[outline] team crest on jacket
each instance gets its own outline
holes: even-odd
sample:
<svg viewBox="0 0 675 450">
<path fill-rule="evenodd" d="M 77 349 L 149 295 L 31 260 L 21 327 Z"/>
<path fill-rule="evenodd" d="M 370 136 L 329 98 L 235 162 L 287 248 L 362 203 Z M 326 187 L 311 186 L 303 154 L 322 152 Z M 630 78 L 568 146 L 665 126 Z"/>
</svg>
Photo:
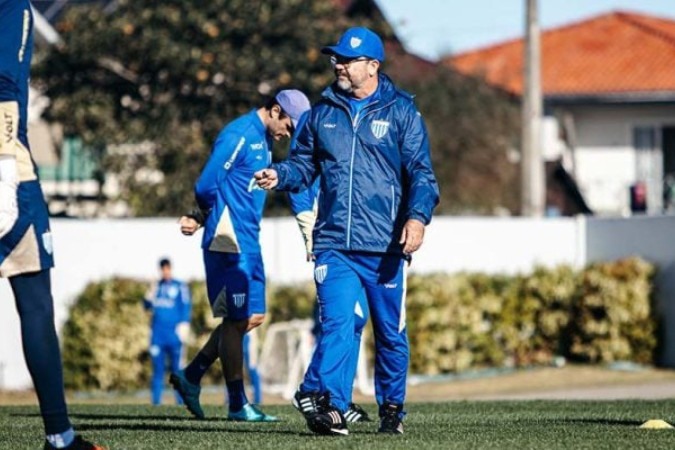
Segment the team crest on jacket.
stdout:
<svg viewBox="0 0 675 450">
<path fill-rule="evenodd" d="M 327 265 L 323 265 L 317 266 L 314 271 L 314 275 L 316 283 L 322 284 L 325 279 L 327 275 Z"/>
<path fill-rule="evenodd" d="M 376 138 L 380 139 L 385 136 L 389 128 L 390 122 L 383 120 L 373 120 L 371 123 L 371 131 Z"/>
</svg>

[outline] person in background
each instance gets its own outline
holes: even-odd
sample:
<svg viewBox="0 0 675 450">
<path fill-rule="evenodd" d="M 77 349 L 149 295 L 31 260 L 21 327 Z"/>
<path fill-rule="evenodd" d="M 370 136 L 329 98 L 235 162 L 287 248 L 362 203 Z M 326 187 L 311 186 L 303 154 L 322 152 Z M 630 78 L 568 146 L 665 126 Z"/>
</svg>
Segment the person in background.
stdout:
<svg viewBox="0 0 675 450">
<path fill-rule="evenodd" d="M 170 373 L 176 372 L 180 369 L 183 347 L 189 337 L 192 304 L 189 288 L 186 283 L 173 278 L 171 262 L 166 258 L 162 258 L 159 262 L 161 277 L 159 281 L 152 286 L 144 300 L 144 308 L 152 313 L 151 326 L 151 339 L 149 352 L 151 357 L 153 372 L 151 382 L 151 401 L 153 405 L 161 405 L 161 398 L 164 385 L 165 365 L 168 357 Z M 180 396 L 176 395 L 176 404 L 183 404 Z"/>
</svg>

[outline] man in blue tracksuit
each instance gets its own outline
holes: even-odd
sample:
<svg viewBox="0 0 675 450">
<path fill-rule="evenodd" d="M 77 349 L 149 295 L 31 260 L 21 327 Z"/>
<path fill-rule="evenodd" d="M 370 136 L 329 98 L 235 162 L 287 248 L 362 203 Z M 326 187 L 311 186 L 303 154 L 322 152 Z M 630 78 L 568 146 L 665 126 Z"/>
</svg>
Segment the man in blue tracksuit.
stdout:
<svg viewBox="0 0 675 450">
<path fill-rule="evenodd" d="M 379 432 L 401 434 L 409 353 L 405 316 L 405 260 L 422 245 L 425 226 L 430 222 L 433 209 L 438 202 L 438 186 L 432 169 L 428 138 L 424 122 L 410 95 L 396 88 L 388 77 L 378 71 L 384 56 L 382 40 L 368 28 L 349 28 L 334 46 L 324 47 L 321 51 L 330 55 L 336 79 L 310 111 L 307 121 L 298 131 L 297 140 L 288 159 L 255 174 L 259 186 L 265 189 L 299 191 L 306 188 L 319 176 L 321 193 L 313 236 L 316 261 L 314 275 L 321 309 L 322 335 L 313 357 L 317 360 L 322 393 L 301 392 L 317 402 L 316 413 L 308 416 L 308 428 L 319 434 L 349 434 L 343 415 L 348 408 L 345 380 L 354 329 L 354 306 L 360 290 L 365 290 L 370 309 L 376 340 L 375 386 L 380 418 Z"/>
<path fill-rule="evenodd" d="M 160 405 L 164 383 L 165 363 L 168 356 L 170 362 L 170 372 L 177 372 L 180 368 L 183 345 L 186 341 L 189 334 L 191 314 L 191 299 L 189 289 L 185 282 L 173 279 L 170 259 L 162 258 L 159 263 L 161 275 L 161 280 L 152 286 L 144 301 L 145 310 L 152 311 L 150 353 L 153 370 L 151 382 L 151 399 L 153 405 Z M 180 398 L 177 394 L 176 399 L 178 405 L 182 403 Z"/>
<path fill-rule="evenodd" d="M 27 135 L 27 120 L 30 67 L 33 49 L 33 16 L 29 0 L 0 0 L 0 277 L 8 278 L 14 295 L 21 325 L 21 335 L 24 355 L 37 395 L 46 436 L 43 448 L 92 449 L 100 448 L 76 436 L 69 420 L 64 394 L 61 356 L 55 327 L 50 271 L 54 265 L 52 240 L 47 209 L 38 178 L 37 169 L 32 160 Z"/>
<path fill-rule="evenodd" d="M 349 358 L 345 381 L 349 393 L 347 410 L 344 415 L 347 422 L 371 422 L 367 413 L 360 405 L 353 403 L 351 395 L 358 364 L 363 330 L 368 321 L 369 315 L 368 305 L 365 297 L 365 293 L 361 292 L 355 305 L 354 332 L 351 352 Z M 307 261 L 314 261 L 312 232 L 316 220 L 319 192 L 319 178 L 307 189 L 298 193 L 290 193 L 289 198 L 292 211 L 300 229 L 305 244 Z M 293 404 L 303 415 L 307 416 L 315 412 L 314 398 L 303 394 L 303 392 L 320 393 L 321 387 L 318 370 L 318 359 L 313 359 L 305 374 L 303 381 L 293 399 Z M 321 324 L 319 303 L 317 302 L 314 309 L 314 318 L 315 322 L 312 332 L 317 343 L 321 335 Z"/>
<path fill-rule="evenodd" d="M 243 377 L 243 336 L 263 322 L 265 314 L 265 276 L 259 240 L 259 234 L 266 192 L 258 187 L 252 175 L 270 164 L 272 141 L 290 137 L 301 115 L 309 109 L 309 100 L 301 91 L 291 89 L 281 91 L 263 107 L 254 110 L 230 123 L 220 132 L 211 155 L 195 186 L 195 194 L 199 209 L 194 214 L 183 216 L 180 220 L 182 233 L 192 236 L 202 223 L 204 227 L 202 245 L 208 297 L 215 317 L 222 317 L 222 323 L 213 331 L 209 340 L 183 371 L 171 375 L 170 380 L 183 399 L 188 409 L 197 417 L 203 418 L 204 414 L 199 402 L 199 383 L 207 369 L 219 357 L 227 385 L 230 420 L 264 422 L 277 420 L 249 403 L 244 390 Z"/>
</svg>

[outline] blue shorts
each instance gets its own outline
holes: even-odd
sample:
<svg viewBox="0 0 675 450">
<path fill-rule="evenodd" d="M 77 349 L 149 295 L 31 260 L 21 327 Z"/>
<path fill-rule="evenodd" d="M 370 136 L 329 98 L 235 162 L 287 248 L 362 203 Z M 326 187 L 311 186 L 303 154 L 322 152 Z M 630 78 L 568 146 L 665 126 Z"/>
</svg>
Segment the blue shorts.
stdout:
<svg viewBox="0 0 675 450">
<path fill-rule="evenodd" d="M 49 269 L 54 266 L 52 240 L 49 224 L 48 211 L 40 185 L 37 180 L 20 182 L 17 192 L 19 213 L 18 218 L 12 229 L 0 241 L 0 277 L 7 277 Z"/>
<path fill-rule="evenodd" d="M 264 314 L 266 310 L 265 305 L 265 280 L 263 260 L 261 253 L 227 253 L 204 250 L 203 255 L 206 274 L 207 293 L 214 317 L 221 317 L 236 321 L 248 319 L 254 314 Z"/>
</svg>

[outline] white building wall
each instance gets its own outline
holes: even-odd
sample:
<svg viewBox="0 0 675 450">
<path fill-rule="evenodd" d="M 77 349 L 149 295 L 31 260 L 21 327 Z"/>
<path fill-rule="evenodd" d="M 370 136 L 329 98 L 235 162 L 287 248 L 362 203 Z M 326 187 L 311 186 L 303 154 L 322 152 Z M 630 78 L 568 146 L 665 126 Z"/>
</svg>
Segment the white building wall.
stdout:
<svg viewBox="0 0 675 450">
<path fill-rule="evenodd" d="M 637 126 L 654 126 L 659 128 L 667 125 L 671 126 L 675 124 L 675 106 L 655 106 L 651 105 L 637 106 L 609 105 L 611 106 L 596 106 L 574 107 L 565 109 L 573 114 L 576 134 L 576 180 L 584 197 L 592 210 L 602 215 L 626 215 L 630 213 L 629 187 L 636 181 L 636 155 L 633 145 L 633 129 Z"/>
</svg>

